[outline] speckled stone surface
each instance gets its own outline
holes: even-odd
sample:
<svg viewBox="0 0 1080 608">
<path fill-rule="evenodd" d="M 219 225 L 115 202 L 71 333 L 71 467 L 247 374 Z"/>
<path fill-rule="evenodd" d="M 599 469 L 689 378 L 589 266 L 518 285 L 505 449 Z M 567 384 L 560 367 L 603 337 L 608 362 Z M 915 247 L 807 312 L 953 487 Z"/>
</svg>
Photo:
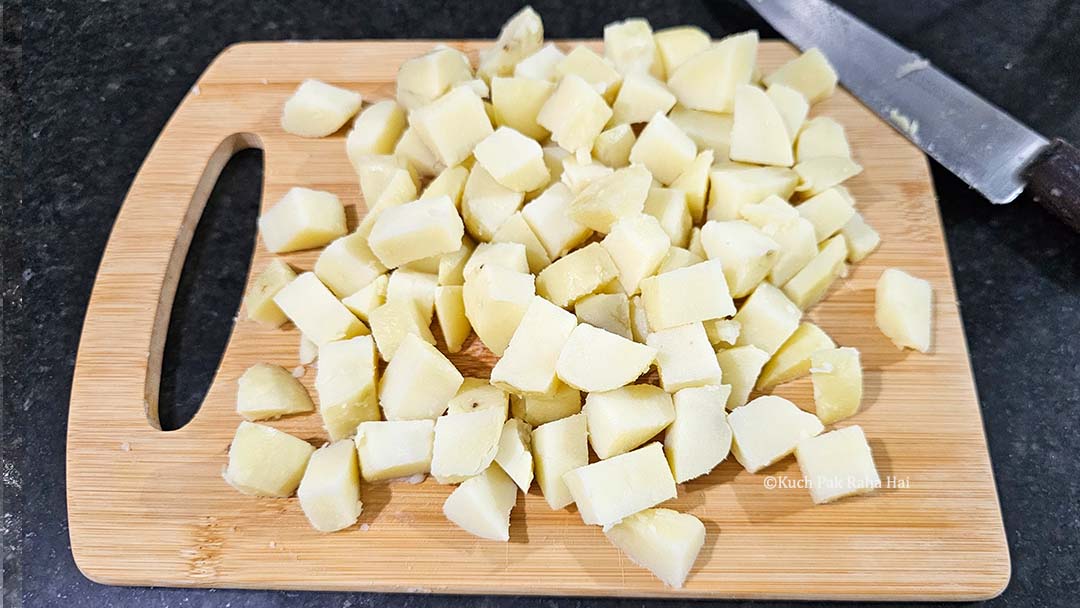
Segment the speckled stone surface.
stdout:
<svg viewBox="0 0 1080 608">
<path fill-rule="evenodd" d="M 209 61 L 230 42 L 259 39 L 491 37 L 517 4 L 504 2 L 271 1 L 127 2 L 0 2 L 3 25 L 0 96 L 3 300 L 3 401 L 4 599 L 9 606 L 181 607 L 548 606 L 638 606 L 647 602 L 531 598 L 437 597 L 398 595 L 116 588 L 92 584 L 77 571 L 69 550 L 64 492 L 65 423 L 72 368 L 85 306 L 112 221 L 135 172 L 169 114 Z M 1013 558 L 1013 581 L 994 606 L 1075 606 L 1080 583 L 1080 292 L 1080 239 L 1026 199 L 1006 207 L 993 207 L 937 166 L 934 171 Z M 1080 141 L 1080 4 L 1071 0 L 1016 2 L 1009 0 L 884 2 L 869 0 L 841 3 L 1045 134 Z M 239 299 L 259 183 L 259 155 L 252 151 L 235 158 L 215 191 L 185 269 L 185 283 L 197 284 L 198 296 L 179 297 L 170 334 L 164 400 L 173 406 L 162 417 L 177 425 L 196 408 L 198 390 L 208 382 Z M 551 37 L 597 37 L 606 22 L 633 15 L 647 16 L 656 27 L 693 22 L 717 36 L 750 28 L 773 34 L 744 4 L 732 1 L 677 2 L 645 0 L 637 2 L 535 2 Z"/>
</svg>

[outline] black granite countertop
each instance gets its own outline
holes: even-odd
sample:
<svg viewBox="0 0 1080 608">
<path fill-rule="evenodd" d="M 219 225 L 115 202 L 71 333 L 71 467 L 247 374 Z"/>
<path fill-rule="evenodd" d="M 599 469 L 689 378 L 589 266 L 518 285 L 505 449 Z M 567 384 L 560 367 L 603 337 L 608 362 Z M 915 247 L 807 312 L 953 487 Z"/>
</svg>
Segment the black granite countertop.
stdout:
<svg viewBox="0 0 1080 608">
<path fill-rule="evenodd" d="M 127 188 L 163 123 L 209 61 L 229 43 L 255 39 L 440 38 L 492 37 L 517 3 L 488 1 L 311 1 L 28 1 L 2 1 L 2 159 L 3 383 L 4 600 L 7 606 L 187 606 L 631 606 L 646 602 L 529 598 L 484 598 L 361 594 L 117 588 L 92 584 L 76 570 L 69 548 L 64 487 L 65 421 L 73 364 L 86 303 L 109 230 Z M 1013 578 L 1003 595 L 987 604 L 999 606 L 1076 606 L 1080 582 L 1080 239 L 1028 200 L 995 208 L 939 167 L 933 167 L 1012 554 Z M 1069 0 L 913 0 L 909 2 L 841 1 L 854 13 L 911 48 L 1046 135 L 1080 141 L 1080 2 Z M 200 298 L 181 297 L 175 310 L 162 400 L 174 403 L 165 420 L 191 415 L 199 385 L 207 384 L 216 362 L 212 352 L 224 342 L 239 297 L 259 181 L 259 153 L 245 152 L 232 161 L 214 194 L 185 269 L 185 282 L 197 281 Z M 750 28 L 775 35 L 747 6 L 735 1 L 536 2 L 550 38 L 599 36 L 604 23 L 640 14 L 658 27 L 693 22 L 717 36 Z"/>
</svg>

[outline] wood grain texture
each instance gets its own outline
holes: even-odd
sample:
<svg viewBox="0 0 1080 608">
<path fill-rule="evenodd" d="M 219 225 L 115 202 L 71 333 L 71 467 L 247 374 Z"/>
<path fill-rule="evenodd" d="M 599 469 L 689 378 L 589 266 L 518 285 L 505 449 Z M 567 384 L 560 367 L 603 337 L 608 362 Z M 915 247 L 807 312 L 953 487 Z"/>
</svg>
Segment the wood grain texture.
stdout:
<svg viewBox="0 0 1080 608">
<path fill-rule="evenodd" d="M 263 209 L 295 185 L 334 191 L 360 216 L 364 209 L 357 182 L 344 152 L 344 131 L 317 141 L 288 135 L 278 126 L 282 104 L 303 78 L 318 78 L 362 92 L 366 100 L 391 97 L 399 63 L 432 47 L 433 41 L 393 42 L 255 43 L 229 47 L 213 62 L 167 124 L 132 185 L 106 249 L 88 309 L 73 380 L 68 434 L 67 487 L 72 551 L 81 570 L 95 581 L 112 584 L 563 595 L 966 600 L 998 595 L 1009 579 L 1010 561 L 939 217 L 925 156 L 843 91 L 813 109 L 843 122 L 864 173 L 848 183 L 865 218 L 883 235 L 883 246 L 838 283 L 810 315 L 840 344 L 859 348 L 866 369 L 864 410 L 848 422 L 864 426 L 882 477 L 904 480 L 910 485 L 815 508 L 805 489 L 766 489 L 767 476 L 800 477 L 793 458 L 751 476 L 730 458 L 708 476 L 681 486 L 678 498 L 665 505 L 697 514 L 708 528 L 707 543 L 683 590 L 668 589 L 609 545 L 599 528 L 583 525 L 576 511 L 550 511 L 535 488 L 513 510 L 510 543 L 478 540 L 445 521 L 440 506 L 451 488 L 433 483 L 364 485 L 361 525 L 327 536 L 310 528 L 295 499 L 258 499 L 238 494 L 220 478 L 230 440 L 240 419 L 235 412 L 235 381 L 247 367 L 260 360 L 295 367 L 299 337 L 293 326 L 269 331 L 239 317 L 206 400 L 195 418 L 182 429 L 164 433 L 155 427 L 160 362 L 172 298 L 191 234 L 220 169 L 234 151 L 252 146 L 264 149 Z M 896 265 L 933 283 L 936 310 L 932 353 L 899 352 L 873 325 L 873 289 L 882 269 Z M 316 414 L 271 423 L 318 445 L 326 439 Z M 477 341 L 452 360 L 467 374 L 487 376 L 491 358 Z M 785 43 L 765 42 L 759 60 L 767 72 L 795 55 Z M 811 403 L 810 381 L 803 379 L 775 391 L 797 402 Z M 272 258 L 259 242 L 254 253 L 252 277 Z M 286 256 L 297 268 L 310 269 L 315 252 Z M 486 42 L 451 43 L 474 55 Z M 302 378 L 313 394 L 314 368 Z"/>
</svg>

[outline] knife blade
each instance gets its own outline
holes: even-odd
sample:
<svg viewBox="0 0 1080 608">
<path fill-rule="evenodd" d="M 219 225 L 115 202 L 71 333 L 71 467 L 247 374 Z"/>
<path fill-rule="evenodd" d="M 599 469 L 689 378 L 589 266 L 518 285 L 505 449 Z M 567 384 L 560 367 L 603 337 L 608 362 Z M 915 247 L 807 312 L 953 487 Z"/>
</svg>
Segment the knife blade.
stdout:
<svg viewBox="0 0 1080 608">
<path fill-rule="evenodd" d="M 803 50 L 818 47 L 834 67 L 844 87 L 916 145 L 993 203 L 1011 203 L 1031 180 L 1036 184 L 1034 197 L 1080 231 L 1080 183 L 1080 155 L 1075 147 L 1059 139 L 1052 143 L 918 56 L 826 0 L 749 0 L 749 4 L 782 35 Z"/>
</svg>

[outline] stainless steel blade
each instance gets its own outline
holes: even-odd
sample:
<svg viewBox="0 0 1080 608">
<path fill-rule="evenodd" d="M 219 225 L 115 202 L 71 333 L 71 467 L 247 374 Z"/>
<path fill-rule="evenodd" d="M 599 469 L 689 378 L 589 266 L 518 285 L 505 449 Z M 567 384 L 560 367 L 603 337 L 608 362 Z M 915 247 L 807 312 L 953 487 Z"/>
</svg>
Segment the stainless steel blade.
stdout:
<svg viewBox="0 0 1080 608">
<path fill-rule="evenodd" d="M 817 47 L 824 53 L 835 68 L 843 85 L 920 148 L 994 203 L 1009 203 L 1025 188 L 1020 171 L 1049 142 L 1041 136 L 930 64 L 917 54 L 899 45 L 826 0 L 750 0 L 749 4 L 782 35 L 802 49 Z"/>
</svg>

